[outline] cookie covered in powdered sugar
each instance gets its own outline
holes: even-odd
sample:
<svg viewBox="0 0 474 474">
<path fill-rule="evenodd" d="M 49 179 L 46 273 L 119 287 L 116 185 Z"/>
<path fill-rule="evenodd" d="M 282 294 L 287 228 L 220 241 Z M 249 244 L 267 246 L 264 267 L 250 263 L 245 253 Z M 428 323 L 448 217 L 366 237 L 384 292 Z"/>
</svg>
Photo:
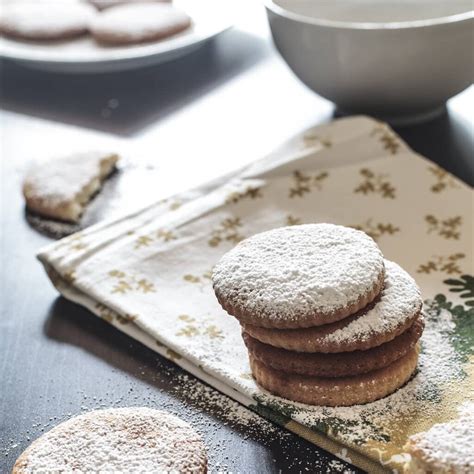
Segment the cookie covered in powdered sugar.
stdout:
<svg viewBox="0 0 474 474">
<path fill-rule="evenodd" d="M 259 327 L 288 329 L 295 328 L 304 328 L 326 324 L 343 319 L 363 308 L 375 299 L 382 289 L 385 273 L 383 256 L 376 243 L 366 233 L 343 226 L 330 224 L 308 224 L 296 226 L 279 228 L 255 235 L 241 242 L 233 249 L 222 257 L 214 268 L 212 279 L 217 298 L 223 308 L 242 323 L 251 324 Z"/>
<path fill-rule="evenodd" d="M 336 353 L 370 349 L 391 341 L 411 327 L 420 316 L 422 308 L 422 299 L 420 291 L 414 279 L 396 263 L 385 260 L 385 280 L 384 287 L 379 297 L 367 307 L 343 320 L 322 326 L 303 329 L 284 330 L 259 327 L 251 324 L 244 324 L 243 329 L 254 338 L 264 343 L 277 347 L 293 351 L 311 353 L 315 352 L 330 353 Z"/>
<path fill-rule="evenodd" d="M 191 24 L 191 18 L 184 12 L 171 5 L 163 3 L 138 3 L 121 5 L 106 10 L 94 18 L 90 25 L 91 33 L 97 42 L 110 45 L 124 45 L 142 43 L 163 39 L 172 36 L 189 28 Z"/>
<path fill-rule="evenodd" d="M 435 424 L 427 431 L 410 436 L 405 448 L 410 455 L 410 461 L 406 464 L 404 472 L 412 474 L 442 473 L 451 474 L 473 474 L 474 468 L 474 402 L 467 402 L 460 408 L 459 418 L 450 422 Z"/>
<path fill-rule="evenodd" d="M 97 9 L 102 10 L 120 5 L 126 4 L 156 2 L 167 3 L 171 3 L 171 0 L 86 0 L 91 4 L 97 8 Z"/>
<path fill-rule="evenodd" d="M 61 40 L 75 37 L 86 33 L 90 22 L 96 13 L 94 8 L 86 4 L 71 2 L 50 2 L 46 3 L 29 1 L 25 2 L 10 3 L 4 6 L 0 15 L 0 32 L 6 36 L 28 40 Z"/>
<path fill-rule="evenodd" d="M 207 469 L 207 458 L 205 446 L 200 435 L 187 423 L 166 412 L 148 408 L 132 407 L 134 408 L 118 408 L 93 411 L 73 418 L 60 424 L 36 440 L 23 452 L 14 465 L 13 474 L 22 474 L 40 472 L 100 472 L 155 473 L 169 472 L 192 473 L 205 473 Z"/>
<path fill-rule="evenodd" d="M 38 163 L 29 170 L 23 182 L 23 192 L 28 209 L 43 216 L 70 222 L 78 222 L 88 202 L 100 189 L 104 180 L 112 173 L 119 158 L 117 154 L 98 152 L 75 153 L 68 156 L 52 159 L 45 162 Z"/>
</svg>

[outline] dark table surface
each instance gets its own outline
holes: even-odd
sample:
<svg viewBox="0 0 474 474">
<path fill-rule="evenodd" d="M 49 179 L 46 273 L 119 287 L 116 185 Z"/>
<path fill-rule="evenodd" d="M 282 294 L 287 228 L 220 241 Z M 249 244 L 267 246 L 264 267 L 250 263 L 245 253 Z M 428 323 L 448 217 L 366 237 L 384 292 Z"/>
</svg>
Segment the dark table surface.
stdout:
<svg viewBox="0 0 474 474">
<path fill-rule="evenodd" d="M 134 204 L 174 193 L 254 160 L 302 128 L 332 119 L 333 106 L 301 86 L 273 51 L 261 10 L 255 12 L 255 20 L 229 32 L 191 56 L 160 66 L 116 75 L 73 76 L 32 71 L 12 63 L 2 63 L 1 160 L 1 206 L 0 433 L 0 472 L 9 472 L 17 456 L 34 439 L 60 421 L 89 409 L 113 406 L 146 406 L 166 408 L 193 423 L 203 434 L 210 451 L 211 467 L 236 472 L 335 472 L 334 457 L 298 437 L 260 421 L 234 415 L 240 410 L 210 389 L 197 396 L 194 379 L 183 377 L 183 371 L 76 305 L 58 297 L 33 255 L 51 240 L 32 229 L 25 220 L 20 180 L 30 160 L 82 148 L 113 147 L 129 157 L 153 165 L 157 182 L 133 196 Z M 413 148 L 472 185 L 474 176 L 472 103 L 474 94 L 472 88 L 451 101 L 446 114 L 428 123 L 396 130 Z M 92 219 L 101 218 L 100 209 Z"/>
</svg>

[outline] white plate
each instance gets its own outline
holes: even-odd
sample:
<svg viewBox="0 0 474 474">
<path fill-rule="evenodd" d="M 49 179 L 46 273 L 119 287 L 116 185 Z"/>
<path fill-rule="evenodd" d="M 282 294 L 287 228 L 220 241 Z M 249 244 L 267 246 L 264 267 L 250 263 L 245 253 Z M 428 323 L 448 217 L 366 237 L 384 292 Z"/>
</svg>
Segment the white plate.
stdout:
<svg viewBox="0 0 474 474">
<path fill-rule="evenodd" d="M 174 4 L 187 12 L 192 18 L 193 24 L 188 30 L 164 40 L 141 45 L 112 47 L 100 46 L 88 35 L 77 39 L 59 42 L 34 42 L 18 41 L 6 38 L 0 38 L 0 57 L 7 58 L 37 69 L 69 73 L 95 73 L 117 71 L 136 68 L 161 63 L 189 53 L 197 49 L 207 41 L 231 27 L 231 3 L 225 0 L 175 0 Z"/>
</svg>

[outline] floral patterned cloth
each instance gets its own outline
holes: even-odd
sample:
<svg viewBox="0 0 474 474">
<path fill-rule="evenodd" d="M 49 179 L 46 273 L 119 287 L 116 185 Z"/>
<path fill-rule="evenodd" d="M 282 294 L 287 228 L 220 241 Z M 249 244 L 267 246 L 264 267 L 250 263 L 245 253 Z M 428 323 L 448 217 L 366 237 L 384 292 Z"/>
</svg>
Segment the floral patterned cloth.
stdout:
<svg viewBox="0 0 474 474">
<path fill-rule="evenodd" d="M 429 428 L 433 423 L 454 418 L 459 406 L 472 395 L 474 318 L 473 237 L 473 194 L 471 189 L 439 167 L 411 151 L 390 128 L 369 118 L 358 117 L 339 120 L 310 130 L 294 138 L 269 156 L 223 180 L 151 205 L 145 209 L 120 219 L 101 223 L 50 245 L 38 254 L 55 286 L 65 297 L 85 306 L 98 316 L 241 403 L 345 459 L 371 472 L 399 469 L 407 458 L 402 449 L 408 435 Z M 384 400 L 352 408 L 331 408 L 311 407 L 274 397 L 257 386 L 251 376 L 245 348 L 237 321 L 223 312 L 213 294 L 210 278 L 212 267 L 221 256 L 243 238 L 270 228 L 309 222 L 333 222 L 364 230 L 376 240 L 387 258 L 396 261 L 414 276 L 422 289 L 427 319 L 418 373 L 405 387 Z"/>
</svg>

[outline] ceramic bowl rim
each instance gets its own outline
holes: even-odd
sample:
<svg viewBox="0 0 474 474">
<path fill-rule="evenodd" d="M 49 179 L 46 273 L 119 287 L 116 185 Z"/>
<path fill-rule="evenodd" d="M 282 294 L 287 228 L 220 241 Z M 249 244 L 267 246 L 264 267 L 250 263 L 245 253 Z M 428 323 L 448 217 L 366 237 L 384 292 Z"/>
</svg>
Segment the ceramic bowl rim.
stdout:
<svg viewBox="0 0 474 474">
<path fill-rule="evenodd" d="M 292 20 L 312 25 L 333 28 L 347 29 L 368 30 L 393 30 L 413 28 L 424 28 L 439 25 L 451 24 L 469 20 L 474 18 L 474 10 L 470 10 L 465 12 L 431 19 L 419 20 L 412 20 L 393 22 L 355 22 L 336 20 L 330 20 L 308 16 L 290 11 L 275 3 L 275 0 L 263 0 L 265 7 L 270 11 L 279 16 Z"/>
</svg>

